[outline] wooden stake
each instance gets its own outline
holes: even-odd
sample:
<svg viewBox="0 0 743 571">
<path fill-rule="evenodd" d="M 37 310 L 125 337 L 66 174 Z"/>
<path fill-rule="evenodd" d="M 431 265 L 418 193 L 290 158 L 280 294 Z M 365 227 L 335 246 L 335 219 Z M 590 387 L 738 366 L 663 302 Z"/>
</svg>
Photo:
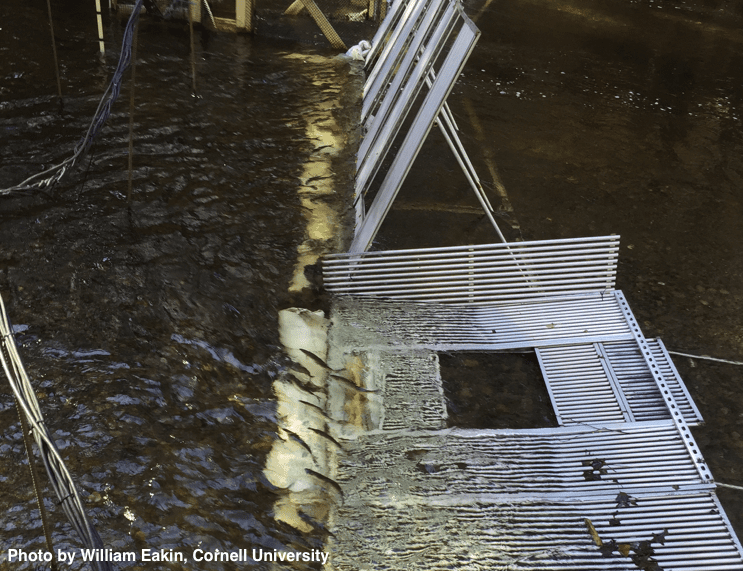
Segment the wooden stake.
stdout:
<svg viewBox="0 0 743 571">
<path fill-rule="evenodd" d="M 128 174 L 128 184 L 127 203 L 131 206 L 132 198 L 133 176 L 133 136 L 134 114 L 135 90 L 135 79 L 137 50 L 138 28 L 138 21 L 134 28 L 131 69 L 132 67 L 131 81 L 130 104 L 129 139 Z"/>
<path fill-rule="evenodd" d="M 62 100 L 61 79 L 60 74 L 57 54 L 56 47 L 56 43 L 53 25 L 52 13 L 51 6 L 51 0 L 47 0 L 48 12 L 50 29 L 51 33 L 52 45 L 55 68 L 56 78 L 58 91 L 58 95 L 60 100 L 60 105 L 62 104 Z"/>
</svg>

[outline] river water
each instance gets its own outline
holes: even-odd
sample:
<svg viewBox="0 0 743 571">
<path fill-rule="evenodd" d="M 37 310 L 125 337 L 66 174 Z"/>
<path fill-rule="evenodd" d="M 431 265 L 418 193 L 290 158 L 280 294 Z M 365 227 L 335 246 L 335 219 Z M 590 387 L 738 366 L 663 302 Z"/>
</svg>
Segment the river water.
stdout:
<svg viewBox="0 0 743 571">
<path fill-rule="evenodd" d="M 299 244 L 306 240 L 307 207 L 297 193 L 314 147 L 308 136 L 306 111 L 327 104 L 327 87 L 352 89 L 348 66 L 320 47 L 222 33 L 197 36 L 197 91 L 192 93 L 188 26 L 143 19 L 138 38 L 133 202 L 127 206 L 128 85 L 89 159 L 52 191 L 0 198 L 0 288 L 19 334 L 17 341 L 44 411 L 107 546 L 120 551 L 148 548 L 202 549 L 322 549 L 323 532 L 303 533 L 273 520 L 272 507 L 279 494 L 262 476 L 263 462 L 278 434 L 272 381 L 288 367 L 278 338 L 278 310 L 316 301 L 290 294 Z M 743 361 L 741 230 L 743 36 L 738 2 L 579 0 L 572 2 L 468 0 L 464 6 L 484 33 L 449 101 L 478 172 L 493 196 L 500 196 L 500 218 L 508 238 L 540 239 L 614 233 L 623 235 L 618 280 L 647 336 L 661 336 L 669 349 Z M 8 186 L 66 157 L 83 132 L 115 65 L 113 53 L 99 61 L 92 7 L 69 0 L 53 1 L 65 105 L 59 112 L 44 1 L 3 0 L 0 13 L 0 187 Z M 433 131 L 379 236 L 377 247 L 495 241 L 442 140 Z M 739 367 L 678 358 L 677 365 L 708 424 L 694 433 L 717 480 L 743 486 L 743 408 Z M 28 477 L 16 414 L 8 390 L 0 390 L 1 527 L 4 546 L 43 549 L 41 526 Z M 721 498 L 740 536 L 743 531 L 741 494 L 720 490 Z M 63 548 L 79 545 L 58 510 L 53 514 L 55 546 Z M 107 20 L 107 40 L 119 42 L 122 25 Z M 0 569 L 33 568 L 7 564 L 0 553 Z"/>
<path fill-rule="evenodd" d="M 129 80 L 89 158 L 53 190 L 0 197 L 0 288 L 18 335 L 17 342 L 47 420 L 105 544 L 116 551 L 159 549 L 309 549 L 322 547 L 319 538 L 276 523 L 271 510 L 278 493 L 262 476 L 264 460 L 278 434 L 272 382 L 287 366 L 278 333 L 278 310 L 299 302 L 288 293 L 295 273 L 298 245 L 305 239 L 307 210 L 297 191 L 315 144 L 307 137 L 308 118 L 348 85 L 354 74 L 350 65 L 325 48 L 231 34 L 196 34 L 196 93 L 192 88 L 188 24 L 156 21 L 142 17 L 138 35 L 134 127 L 133 202 L 127 202 Z M 53 1 L 64 100 L 59 112 L 45 2 L 10 0 L 0 5 L 0 187 L 5 188 L 67 157 L 87 127 L 117 60 L 124 20 L 107 20 L 108 56 L 99 60 L 93 7 L 66 0 Z M 40 519 L 36 510 L 13 400 L 7 386 L 0 390 L 0 525 L 2 541 L 0 569 L 32 569 L 33 565 L 8 564 L 6 548 L 44 549 Z M 60 511 L 49 500 L 56 548 L 64 550 L 79 545 Z M 213 563 L 209 569 L 229 568 L 229 564 Z"/>
</svg>

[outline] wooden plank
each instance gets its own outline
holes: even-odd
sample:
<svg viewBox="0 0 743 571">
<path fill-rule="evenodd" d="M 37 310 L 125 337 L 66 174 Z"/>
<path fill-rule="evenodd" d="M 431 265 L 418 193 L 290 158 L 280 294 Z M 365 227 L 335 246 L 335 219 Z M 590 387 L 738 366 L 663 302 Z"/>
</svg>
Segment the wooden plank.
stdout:
<svg viewBox="0 0 743 571">
<path fill-rule="evenodd" d="M 315 0 L 301 0 L 301 2 L 334 48 L 343 50 L 347 49 L 344 43 L 325 16 L 314 1 Z M 291 9 L 293 5 L 289 7 Z"/>
</svg>

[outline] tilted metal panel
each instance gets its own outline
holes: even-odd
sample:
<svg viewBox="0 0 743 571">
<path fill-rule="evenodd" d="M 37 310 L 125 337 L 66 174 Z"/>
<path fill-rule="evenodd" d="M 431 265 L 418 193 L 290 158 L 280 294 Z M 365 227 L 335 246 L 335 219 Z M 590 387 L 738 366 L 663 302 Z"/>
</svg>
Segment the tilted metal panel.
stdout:
<svg viewBox="0 0 743 571">
<path fill-rule="evenodd" d="M 408 18 L 410 13 L 416 3 L 414 0 L 398 0 L 392 5 L 376 32 L 371 42 L 371 49 L 367 54 L 365 60 L 365 67 L 369 70 L 366 83 L 368 85 L 371 78 L 379 72 L 376 69 L 380 67 L 380 61 L 385 59 L 385 49 L 391 49 L 391 45 L 401 30 L 400 22 Z"/>
<path fill-rule="evenodd" d="M 450 48 L 442 64 L 436 72 L 436 77 L 425 97 L 390 167 L 387 171 L 366 216 L 356 228 L 356 234 L 348 251 L 357 252 L 366 250 L 374 238 L 422 145 L 472 50 L 481 32 L 456 4 L 456 10 L 461 26 L 454 41 L 446 46 Z M 367 188 L 357 180 L 356 190 L 357 212 Z M 427 67 L 421 81 L 425 81 L 433 67 Z M 395 123 L 402 119 L 394 118 Z M 381 154 L 379 160 L 384 159 Z"/>
<path fill-rule="evenodd" d="M 420 31 L 412 38 L 410 47 L 397 67 L 390 83 L 382 86 L 386 90 L 379 108 L 374 111 L 375 117 L 367 123 L 367 128 L 358 150 L 356 182 L 357 194 L 364 192 L 378 171 L 405 119 L 412 108 L 418 94 L 423 87 L 425 78 L 442 49 L 459 15 L 453 3 L 443 3 L 444 12 L 440 14 L 436 9 L 429 10 L 424 16 Z M 362 108 L 362 117 L 369 113 L 370 102 L 365 102 Z"/>
<path fill-rule="evenodd" d="M 440 248 L 332 255 L 323 259 L 323 273 L 325 288 L 335 295 L 363 295 L 444 303 L 466 303 L 552 296 L 589 291 L 604 291 L 614 289 L 619 241 L 618 235 L 578 239 L 483 245 L 464 247 Z"/>
</svg>

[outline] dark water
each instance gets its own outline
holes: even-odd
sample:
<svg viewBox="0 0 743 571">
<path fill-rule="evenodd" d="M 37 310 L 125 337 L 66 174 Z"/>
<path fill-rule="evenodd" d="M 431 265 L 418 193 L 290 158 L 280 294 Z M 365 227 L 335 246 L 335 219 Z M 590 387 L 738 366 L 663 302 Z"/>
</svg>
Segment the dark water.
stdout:
<svg viewBox="0 0 743 571">
<path fill-rule="evenodd" d="M 323 49 L 228 34 L 197 35 L 197 98 L 192 93 L 188 25 L 142 19 L 138 37 L 133 203 L 127 208 L 128 82 L 89 159 L 52 191 L 0 197 L 0 289 L 17 330 L 19 347 L 43 409 L 106 546 L 118 551 L 153 549 L 304 549 L 321 546 L 319 539 L 276 524 L 270 511 L 276 494 L 262 478 L 263 461 L 277 435 L 272 379 L 286 367 L 277 332 L 277 310 L 292 304 L 287 291 L 306 226 L 296 189 L 309 150 L 303 114 L 322 102 L 323 84 L 343 85 L 349 70 Z M 86 128 L 116 61 L 123 23 L 107 19 L 108 58 L 99 61 L 93 7 L 63 0 L 53 2 L 64 97 L 63 111 L 58 108 L 45 1 L 4 0 L 0 10 L 0 185 L 7 187 L 67 156 Z M 13 401 L 7 387 L 0 390 L 0 517 L 2 570 L 34 567 L 7 563 L 5 548 L 44 548 Z M 53 511 L 55 548 L 64 549 L 80 545 L 58 509 Z M 309 62 L 286 57 L 296 53 L 320 55 Z M 181 568 L 180 564 L 162 564 L 156 568 Z M 214 562 L 209 569 L 231 568 Z"/>
</svg>

